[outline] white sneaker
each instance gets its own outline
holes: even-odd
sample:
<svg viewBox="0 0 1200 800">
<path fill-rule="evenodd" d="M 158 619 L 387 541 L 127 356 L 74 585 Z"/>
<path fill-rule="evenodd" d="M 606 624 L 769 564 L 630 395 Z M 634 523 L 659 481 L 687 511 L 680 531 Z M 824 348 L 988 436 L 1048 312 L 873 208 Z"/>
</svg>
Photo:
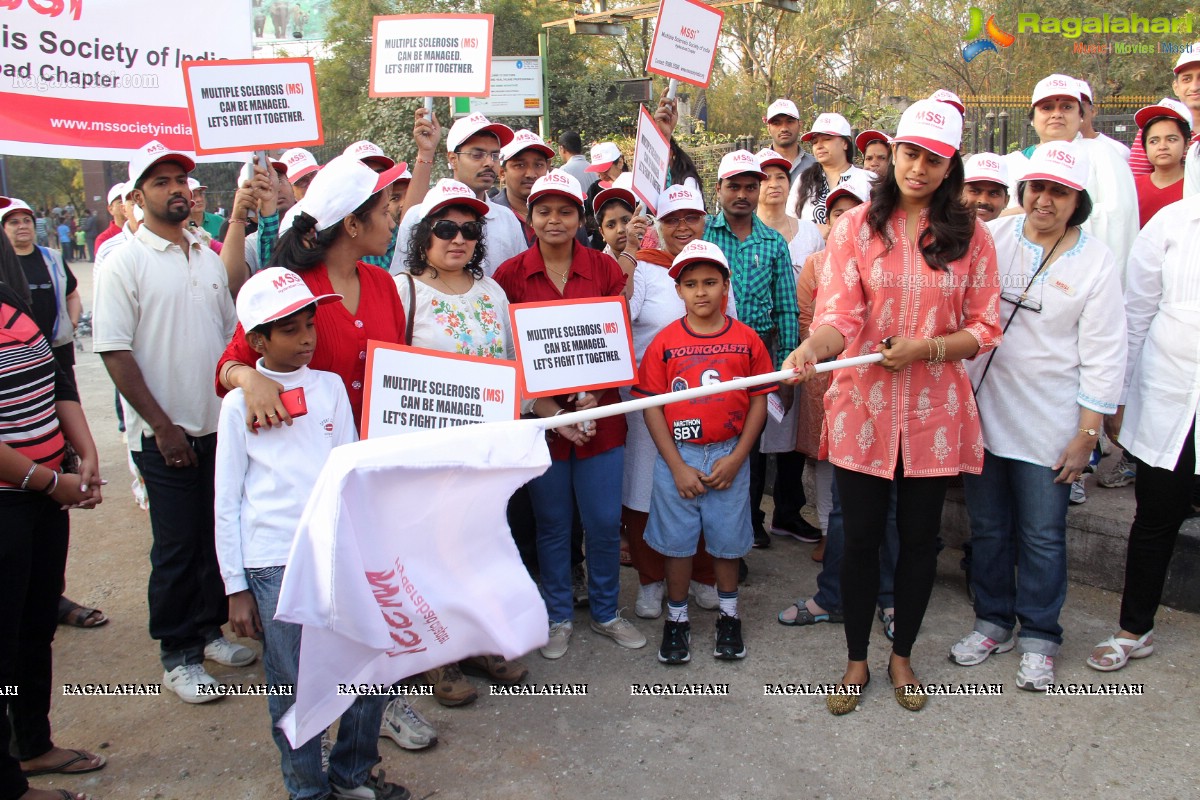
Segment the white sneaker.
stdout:
<svg viewBox="0 0 1200 800">
<path fill-rule="evenodd" d="M 1015 645 L 1015 641 L 1011 638 L 1004 642 L 998 642 L 977 631 L 972 631 L 970 634 L 951 647 L 949 656 L 952 661 L 963 666 L 972 666 L 980 664 L 994 653 L 1005 653 L 1011 651 Z"/>
<path fill-rule="evenodd" d="M 689 591 L 689 596 L 694 598 L 699 606 L 703 609 L 708 610 L 713 610 L 719 608 L 719 600 L 718 591 L 715 586 L 703 584 L 693 580 L 690 582 Z"/>
<path fill-rule="evenodd" d="M 389 703 L 385 710 L 381 723 L 380 736 L 388 738 L 404 750 L 420 750 L 425 749 L 437 743 L 437 730 L 404 698 L 396 698 Z"/>
<path fill-rule="evenodd" d="M 655 619 L 660 617 L 662 613 L 662 605 L 665 589 L 663 580 L 648 584 L 640 585 L 635 606 L 635 612 L 638 617 L 646 619 Z"/>
<path fill-rule="evenodd" d="M 257 655 L 253 649 L 228 641 L 224 636 L 220 636 L 206 644 L 204 651 L 204 657 L 225 666 L 236 667 L 243 667 L 252 663 L 257 659 Z"/>
<path fill-rule="evenodd" d="M 623 618 L 618 611 L 614 619 L 606 623 L 600 623 L 593 619 L 590 624 L 590 629 L 599 634 L 609 637 L 622 646 L 631 649 L 637 649 L 646 645 L 647 639 L 631 622 Z"/>
<path fill-rule="evenodd" d="M 202 664 L 188 664 L 179 666 L 169 671 L 164 671 L 162 683 L 164 687 L 175 693 L 185 702 L 195 704 L 205 703 L 220 699 L 223 695 L 214 690 L 220 684 L 217 680 L 207 673 Z"/>
<path fill-rule="evenodd" d="M 1050 684 L 1054 683 L 1055 678 L 1054 669 L 1054 658 L 1037 653 L 1023 653 L 1017 675 L 1017 686 L 1022 689 L 1032 691 L 1045 691 Z"/>
<path fill-rule="evenodd" d="M 573 625 L 570 620 L 558 623 L 551 623 L 549 627 L 549 638 L 547 644 L 539 648 L 542 656 L 551 660 L 560 658 L 566 654 L 571 636 L 573 632 Z"/>
<path fill-rule="evenodd" d="M 1085 476 L 1081 475 L 1071 484 L 1069 498 L 1069 503 L 1073 505 L 1079 505 L 1085 503 L 1087 499 L 1086 491 Z"/>
</svg>

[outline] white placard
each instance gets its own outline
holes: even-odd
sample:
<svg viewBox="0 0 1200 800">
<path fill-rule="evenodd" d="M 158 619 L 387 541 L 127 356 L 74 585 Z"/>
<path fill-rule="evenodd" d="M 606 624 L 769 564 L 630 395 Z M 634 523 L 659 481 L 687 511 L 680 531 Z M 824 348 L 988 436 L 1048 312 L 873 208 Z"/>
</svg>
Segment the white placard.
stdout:
<svg viewBox="0 0 1200 800">
<path fill-rule="evenodd" d="M 599 297 L 511 305 L 509 309 L 523 391 L 526 396 L 538 397 L 628 385 L 636 383 L 637 371 L 625 297 Z"/>
<path fill-rule="evenodd" d="M 633 167 L 633 179 L 632 190 L 653 216 L 657 214 L 658 199 L 666 187 L 670 150 L 670 142 L 657 127 L 645 107 L 641 105 L 636 135 L 636 140 Z"/>
<path fill-rule="evenodd" d="M 414 14 L 408 15 L 376 16 L 374 21 L 369 89 L 371 97 L 458 96 L 482 97 L 488 95 L 491 64 L 493 16 L 486 14 Z"/>
<path fill-rule="evenodd" d="M 366 389 L 362 419 L 362 438 L 373 438 L 417 431 L 441 429 L 488 422 L 511 421 L 518 416 L 517 371 L 515 362 L 454 354 L 375 341 L 369 341 L 366 371 Z"/>
<path fill-rule="evenodd" d="M 696 86 L 705 87 L 709 84 L 715 60 L 723 12 L 696 0 L 662 0 L 646 69 L 648 72 L 676 79 Z"/>
<path fill-rule="evenodd" d="M 311 146 L 324 144 L 313 61 L 309 57 L 271 60 L 191 61 L 182 65 L 196 154 L 211 154 Z"/>
<path fill-rule="evenodd" d="M 482 98 L 454 98 L 454 116 L 466 116 L 475 112 L 483 113 L 490 118 L 505 116 L 541 116 L 543 112 L 543 89 L 540 57 L 494 57 L 492 61 L 489 96 Z"/>
</svg>

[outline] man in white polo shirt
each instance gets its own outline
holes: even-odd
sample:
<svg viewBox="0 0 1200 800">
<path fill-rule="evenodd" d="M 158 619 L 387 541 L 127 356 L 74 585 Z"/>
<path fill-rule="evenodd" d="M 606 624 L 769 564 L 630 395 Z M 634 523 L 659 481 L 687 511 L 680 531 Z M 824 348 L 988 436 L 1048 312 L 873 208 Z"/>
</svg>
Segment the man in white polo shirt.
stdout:
<svg viewBox="0 0 1200 800">
<path fill-rule="evenodd" d="M 220 697 L 203 691 L 217 682 L 202 667 L 206 657 L 228 666 L 245 666 L 256 658 L 254 651 L 226 641 L 220 631 L 228 616 L 214 545 L 214 469 L 219 405 L 210 377 L 237 324 L 236 314 L 221 259 L 185 228 L 192 204 L 186 176 L 195 162 L 153 140 L 134 154 L 128 169 L 133 198 L 145 219 L 124 247 L 111 254 L 98 275 L 94 345 L 124 400 L 129 449 L 147 485 L 153 542 L 148 597 L 151 636 L 160 642 L 165 685 L 187 702 L 203 702 Z"/>
<path fill-rule="evenodd" d="M 514 132 L 505 125 L 491 122 L 483 114 L 476 112 L 455 122 L 447 134 L 448 157 L 454 179 L 466 185 L 490 207 L 485 219 L 486 256 L 482 265 L 489 278 L 501 263 L 528 249 L 521 225 L 509 210 L 494 203 L 487 194 L 496 184 L 501 161 L 501 149 L 513 140 Z M 407 210 L 399 228 L 390 271 L 394 276 L 404 271 L 411 231 L 420 218 L 419 205 Z"/>
</svg>

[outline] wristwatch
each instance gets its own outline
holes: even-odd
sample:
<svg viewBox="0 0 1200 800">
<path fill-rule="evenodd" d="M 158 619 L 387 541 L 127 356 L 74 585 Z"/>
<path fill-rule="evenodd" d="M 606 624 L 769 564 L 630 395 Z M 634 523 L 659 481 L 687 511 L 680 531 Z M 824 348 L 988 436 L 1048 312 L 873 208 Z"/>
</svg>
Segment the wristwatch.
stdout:
<svg viewBox="0 0 1200 800">
<path fill-rule="evenodd" d="M 1088 435 L 1093 437 L 1098 436 L 1098 430 L 1093 428 L 1080 428 L 1078 432 L 1084 433 Z"/>
</svg>

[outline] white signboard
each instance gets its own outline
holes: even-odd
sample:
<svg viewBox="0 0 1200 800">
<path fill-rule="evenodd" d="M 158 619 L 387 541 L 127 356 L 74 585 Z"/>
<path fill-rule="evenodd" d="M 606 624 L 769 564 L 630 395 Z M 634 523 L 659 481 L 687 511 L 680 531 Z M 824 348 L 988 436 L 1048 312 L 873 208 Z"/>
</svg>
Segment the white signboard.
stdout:
<svg viewBox="0 0 1200 800">
<path fill-rule="evenodd" d="M 715 60 L 723 12 L 696 0 L 662 0 L 646 69 L 648 72 L 676 79 L 696 86 L 705 87 L 709 84 Z"/>
<path fill-rule="evenodd" d="M 537 397 L 629 385 L 636 382 L 637 371 L 625 297 L 602 297 L 518 304 L 509 307 L 524 395 Z"/>
<path fill-rule="evenodd" d="M 489 96 L 482 98 L 454 98 L 454 116 L 466 116 L 475 112 L 480 112 L 491 118 L 503 116 L 541 116 L 543 112 L 543 86 L 540 57 L 494 57 L 492 63 Z"/>
<path fill-rule="evenodd" d="M 636 140 L 633 167 L 633 181 L 632 190 L 653 216 L 657 214 L 658 199 L 666 187 L 670 150 L 670 143 L 656 125 L 644 106 L 641 106 L 636 134 Z"/>
<path fill-rule="evenodd" d="M 491 64 L 493 16 L 485 14 L 415 14 L 409 15 L 375 16 L 374 21 L 369 88 L 369 96 L 376 97 L 459 96 L 482 97 L 488 95 Z"/>
</svg>

